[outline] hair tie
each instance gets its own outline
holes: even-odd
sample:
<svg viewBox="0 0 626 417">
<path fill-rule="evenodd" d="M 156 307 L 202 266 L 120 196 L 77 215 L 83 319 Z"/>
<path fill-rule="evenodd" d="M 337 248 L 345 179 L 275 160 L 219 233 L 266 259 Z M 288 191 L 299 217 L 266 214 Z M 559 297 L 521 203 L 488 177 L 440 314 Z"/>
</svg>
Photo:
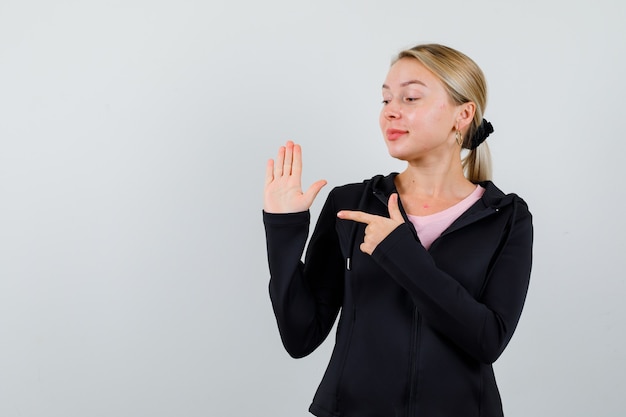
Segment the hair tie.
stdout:
<svg viewBox="0 0 626 417">
<path fill-rule="evenodd" d="M 485 141 L 490 134 L 494 132 L 494 128 L 493 128 L 492 124 L 485 119 L 483 119 L 481 123 L 477 129 L 472 136 L 470 146 L 470 150 L 476 149 L 479 145 Z"/>
</svg>

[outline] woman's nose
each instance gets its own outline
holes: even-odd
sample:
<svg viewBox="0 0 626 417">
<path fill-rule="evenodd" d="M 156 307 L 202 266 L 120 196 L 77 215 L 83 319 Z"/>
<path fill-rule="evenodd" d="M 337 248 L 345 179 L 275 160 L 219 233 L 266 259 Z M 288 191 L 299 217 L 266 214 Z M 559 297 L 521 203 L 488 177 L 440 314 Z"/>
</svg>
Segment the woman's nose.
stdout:
<svg viewBox="0 0 626 417">
<path fill-rule="evenodd" d="M 390 102 L 385 107 L 383 111 L 383 114 L 385 118 L 390 119 L 396 119 L 400 116 L 400 112 L 398 108 Z"/>
</svg>

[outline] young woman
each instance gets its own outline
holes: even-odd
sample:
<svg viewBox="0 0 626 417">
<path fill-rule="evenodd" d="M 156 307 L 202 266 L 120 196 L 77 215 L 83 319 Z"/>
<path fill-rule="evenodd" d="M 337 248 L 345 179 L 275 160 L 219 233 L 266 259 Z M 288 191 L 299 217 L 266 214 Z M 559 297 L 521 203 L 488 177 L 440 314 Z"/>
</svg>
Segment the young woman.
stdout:
<svg viewBox="0 0 626 417">
<path fill-rule="evenodd" d="M 400 53 L 391 66 L 382 88 L 383 104 L 379 121 L 390 155 L 408 163 L 404 171 L 332 189 L 324 205 L 302 263 L 301 258 L 308 235 L 310 217 L 308 209 L 326 181 L 317 181 L 304 193 L 301 187 L 301 148 L 289 141 L 267 165 L 264 199 L 264 217 L 270 273 L 270 294 L 282 341 L 289 354 L 297 358 L 310 354 L 326 338 L 341 310 L 333 355 L 309 411 L 319 417 L 369 417 L 414 416 L 437 417 L 492 417 L 504 415 L 492 366 L 511 338 L 521 314 L 529 283 L 532 253 L 532 218 L 524 201 L 515 194 L 504 194 L 490 180 L 491 170 L 486 138 L 494 129 L 483 118 L 486 102 L 486 85 L 482 71 L 468 56 L 448 47 L 432 44 L 420 45 Z"/>
</svg>

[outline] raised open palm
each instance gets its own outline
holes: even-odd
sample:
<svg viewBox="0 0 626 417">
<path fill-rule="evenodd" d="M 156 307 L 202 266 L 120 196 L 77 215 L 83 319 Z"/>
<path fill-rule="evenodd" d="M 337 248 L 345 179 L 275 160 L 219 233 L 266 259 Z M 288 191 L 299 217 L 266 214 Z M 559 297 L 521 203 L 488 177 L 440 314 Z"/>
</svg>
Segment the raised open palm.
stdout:
<svg viewBox="0 0 626 417">
<path fill-rule="evenodd" d="M 326 180 L 320 180 L 311 185 L 306 192 L 302 191 L 301 181 L 302 171 L 302 152 L 300 146 L 288 141 L 285 146 L 281 146 L 275 161 L 271 159 L 267 163 L 265 180 L 264 199 L 264 211 L 270 213 L 290 213 L 306 211 L 310 208 L 315 198 L 321 189 L 326 184 Z"/>
</svg>

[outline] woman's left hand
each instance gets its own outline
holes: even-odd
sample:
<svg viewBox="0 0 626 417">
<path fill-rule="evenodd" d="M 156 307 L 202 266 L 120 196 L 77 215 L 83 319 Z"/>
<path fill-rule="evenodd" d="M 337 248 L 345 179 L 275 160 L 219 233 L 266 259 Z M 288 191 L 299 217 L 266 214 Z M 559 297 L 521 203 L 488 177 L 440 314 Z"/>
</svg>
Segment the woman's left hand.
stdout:
<svg viewBox="0 0 626 417">
<path fill-rule="evenodd" d="M 361 251 L 371 255 L 379 244 L 394 230 L 405 221 L 400 211 L 398 204 L 398 194 L 394 193 L 390 197 L 388 202 L 389 218 L 360 211 L 343 210 L 338 212 L 337 215 L 340 219 L 351 220 L 362 223 L 367 224 L 365 231 L 364 241 L 360 246 Z"/>
</svg>

